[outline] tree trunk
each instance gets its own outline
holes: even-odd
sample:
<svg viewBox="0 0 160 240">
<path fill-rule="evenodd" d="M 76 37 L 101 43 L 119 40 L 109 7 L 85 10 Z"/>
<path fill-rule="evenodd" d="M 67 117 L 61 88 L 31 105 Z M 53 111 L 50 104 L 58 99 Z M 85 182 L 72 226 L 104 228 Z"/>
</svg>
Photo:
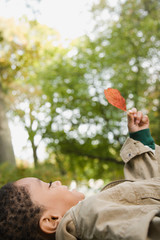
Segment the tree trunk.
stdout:
<svg viewBox="0 0 160 240">
<path fill-rule="evenodd" d="M 5 103 L 3 99 L 3 95 L 0 87 L 0 163 L 7 162 L 12 163 L 10 164 L 14 165 L 16 164 L 15 159 L 13 148 L 11 140 L 11 136 L 10 131 L 8 124 L 8 121 L 6 115 Z"/>
<path fill-rule="evenodd" d="M 35 146 L 34 141 L 34 137 L 31 142 L 33 152 L 34 166 L 37 167 L 38 166 L 38 162 L 37 149 L 38 146 Z"/>
</svg>

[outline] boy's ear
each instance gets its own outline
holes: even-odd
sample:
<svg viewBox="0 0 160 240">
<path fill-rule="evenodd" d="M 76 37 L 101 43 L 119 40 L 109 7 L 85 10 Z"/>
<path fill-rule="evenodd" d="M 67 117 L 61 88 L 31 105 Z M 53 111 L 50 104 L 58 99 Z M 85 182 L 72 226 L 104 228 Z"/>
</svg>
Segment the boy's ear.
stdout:
<svg viewBox="0 0 160 240">
<path fill-rule="evenodd" d="M 40 219 L 40 229 L 44 232 L 48 234 L 52 234 L 52 233 L 56 232 L 56 230 L 60 221 L 62 218 L 62 216 L 55 214 L 53 214 L 49 211 L 45 211 L 42 215 Z"/>
</svg>

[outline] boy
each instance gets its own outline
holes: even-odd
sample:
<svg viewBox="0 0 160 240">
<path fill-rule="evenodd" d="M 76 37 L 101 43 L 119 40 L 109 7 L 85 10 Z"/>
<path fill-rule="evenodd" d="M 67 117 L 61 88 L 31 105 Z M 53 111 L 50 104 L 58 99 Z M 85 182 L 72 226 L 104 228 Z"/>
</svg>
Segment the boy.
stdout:
<svg viewBox="0 0 160 240">
<path fill-rule="evenodd" d="M 0 239 L 7 240 L 40 240 L 44 239 L 69 240 L 90 240 L 120 239 L 127 240 L 155 240 L 159 239 L 160 233 L 160 183 L 157 153 L 158 146 L 156 146 L 156 153 L 154 142 L 149 132 L 149 121 L 147 116 L 143 116 L 142 112 L 138 112 L 135 108 L 128 112 L 128 126 L 131 138 L 128 138 L 121 151 L 121 155 L 125 163 L 125 172 L 126 180 L 114 182 L 108 185 L 99 193 L 94 196 L 84 199 L 84 195 L 75 190 L 71 192 L 58 181 L 48 184 L 34 178 L 29 178 L 21 179 L 12 184 L 5 185 L 0 191 Z"/>
</svg>

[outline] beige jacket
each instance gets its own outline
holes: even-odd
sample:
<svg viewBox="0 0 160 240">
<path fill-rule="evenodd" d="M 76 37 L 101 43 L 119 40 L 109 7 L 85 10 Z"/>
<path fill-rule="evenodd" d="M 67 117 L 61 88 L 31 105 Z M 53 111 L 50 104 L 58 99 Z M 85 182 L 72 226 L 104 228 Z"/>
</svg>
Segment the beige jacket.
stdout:
<svg viewBox="0 0 160 240">
<path fill-rule="evenodd" d="M 159 172 L 160 166 L 160 147 L 156 146 L 156 155 L 147 147 L 146 147 L 141 143 L 132 139 L 128 138 L 121 150 L 121 156 L 125 164 L 125 173 L 126 181 L 116 181 L 106 186 L 103 191 L 82 201 L 68 211 L 59 224 L 56 234 L 56 240 L 74 240 L 78 239 L 83 240 L 160 240 L 160 176 Z"/>
</svg>

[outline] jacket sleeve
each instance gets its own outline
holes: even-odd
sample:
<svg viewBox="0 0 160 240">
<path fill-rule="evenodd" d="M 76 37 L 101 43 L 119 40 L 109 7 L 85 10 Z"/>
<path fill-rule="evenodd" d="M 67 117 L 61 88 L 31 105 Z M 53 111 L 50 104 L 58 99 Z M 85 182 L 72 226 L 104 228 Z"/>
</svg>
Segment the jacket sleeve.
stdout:
<svg viewBox="0 0 160 240">
<path fill-rule="evenodd" d="M 125 164 L 124 167 L 124 171 L 125 179 L 130 180 L 143 179 L 147 179 L 155 177 L 160 176 L 160 148 L 157 144 L 155 148 L 155 152 L 149 147 L 144 145 L 144 144 L 139 141 L 129 138 L 127 138 L 127 139 L 123 146 L 121 150 L 120 155 Z"/>
</svg>

